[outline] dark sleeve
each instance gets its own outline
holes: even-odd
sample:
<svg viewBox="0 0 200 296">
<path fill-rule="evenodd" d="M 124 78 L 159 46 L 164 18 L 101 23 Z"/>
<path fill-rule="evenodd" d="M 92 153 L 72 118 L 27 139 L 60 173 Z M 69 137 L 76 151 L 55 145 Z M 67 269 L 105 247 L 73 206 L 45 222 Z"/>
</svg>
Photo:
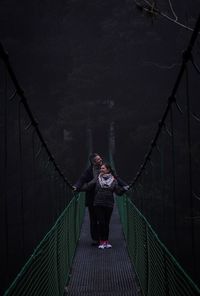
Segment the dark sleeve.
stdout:
<svg viewBox="0 0 200 296">
<path fill-rule="evenodd" d="M 119 186 L 124 187 L 122 186 L 127 186 L 128 184 L 120 178 L 117 176 L 115 176 L 115 177 L 117 181 Z"/>
<path fill-rule="evenodd" d="M 86 183 L 90 182 L 93 178 L 93 176 L 92 167 L 87 168 L 85 171 L 84 171 L 80 177 L 76 182 L 74 185 L 78 190 Z"/>
<path fill-rule="evenodd" d="M 89 191 L 93 189 L 94 188 L 95 188 L 97 180 L 98 179 L 94 178 L 92 180 L 87 183 L 84 183 L 82 187 L 81 186 L 80 191 Z"/>
<path fill-rule="evenodd" d="M 114 189 L 114 193 L 120 196 L 124 194 L 126 191 L 121 185 L 119 186 L 118 180 L 116 180 L 116 184 Z"/>
</svg>

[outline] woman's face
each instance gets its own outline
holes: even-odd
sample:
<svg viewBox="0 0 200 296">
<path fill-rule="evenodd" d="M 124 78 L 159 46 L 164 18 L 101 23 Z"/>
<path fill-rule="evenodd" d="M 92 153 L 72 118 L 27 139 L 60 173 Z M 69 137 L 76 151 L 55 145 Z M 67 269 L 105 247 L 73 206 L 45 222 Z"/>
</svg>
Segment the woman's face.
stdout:
<svg viewBox="0 0 200 296">
<path fill-rule="evenodd" d="M 108 174 L 109 172 L 109 171 L 106 167 L 105 165 L 102 165 L 100 169 L 100 173 L 104 174 Z"/>
</svg>

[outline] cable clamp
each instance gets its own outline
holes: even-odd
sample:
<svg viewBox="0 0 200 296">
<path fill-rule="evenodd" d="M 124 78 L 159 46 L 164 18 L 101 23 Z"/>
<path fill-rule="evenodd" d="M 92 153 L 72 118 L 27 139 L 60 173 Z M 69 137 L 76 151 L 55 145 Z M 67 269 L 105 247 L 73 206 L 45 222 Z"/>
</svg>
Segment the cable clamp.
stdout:
<svg viewBox="0 0 200 296">
<path fill-rule="evenodd" d="M 17 89 L 17 93 L 20 97 L 21 98 L 20 101 L 21 103 L 26 104 L 27 102 L 26 97 L 24 95 L 24 91 L 20 88 L 21 89 Z"/>
<path fill-rule="evenodd" d="M 9 58 L 8 54 L 4 49 L 2 44 L 0 42 L 0 57 L 4 60 L 8 60 L 8 56 Z"/>
<path fill-rule="evenodd" d="M 53 162 L 54 161 L 54 157 L 51 155 L 49 158 L 49 160 Z"/>
<path fill-rule="evenodd" d="M 176 102 L 176 97 L 174 96 L 170 96 L 168 99 L 168 103 L 171 104 L 175 102 Z"/>
<path fill-rule="evenodd" d="M 156 143 L 155 144 L 155 140 L 152 140 L 151 145 L 152 148 L 155 147 Z"/>
<path fill-rule="evenodd" d="M 192 55 L 190 49 L 186 49 L 188 50 L 183 51 L 182 56 L 184 64 L 185 63 L 186 63 L 190 60 L 192 60 Z"/>
<path fill-rule="evenodd" d="M 37 127 L 39 123 L 35 120 L 33 120 L 32 123 L 33 126 L 36 127 Z"/>
</svg>

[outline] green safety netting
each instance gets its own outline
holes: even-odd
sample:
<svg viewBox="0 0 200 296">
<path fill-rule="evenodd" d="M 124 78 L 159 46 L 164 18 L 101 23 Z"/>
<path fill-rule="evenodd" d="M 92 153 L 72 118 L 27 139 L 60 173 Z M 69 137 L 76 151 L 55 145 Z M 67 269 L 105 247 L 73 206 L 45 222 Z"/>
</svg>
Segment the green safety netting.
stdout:
<svg viewBox="0 0 200 296">
<path fill-rule="evenodd" d="M 79 235 L 85 208 L 84 204 L 85 202 L 83 193 L 78 195 L 79 196 L 73 198 L 69 204 L 60 216 L 52 228 L 37 247 L 30 258 L 9 288 L 5 293 L 4 296 L 11 295 L 22 296 L 33 295 L 37 296 L 44 295 L 52 296 L 63 295 L 65 286 L 70 276 L 70 268 L 75 251 L 76 246 Z"/>
<path fill-rule="evenodd" d="M 128 197 L 124 195 L 124 198 L 117 198 L 117 202 L 125 236 L 130 257 L 135 268 L 144 295 L 153 296 L 193 296 L 200 295 L 200 290 L 182 268 L 179 264 L 162 243 L 150 225 L 145 218 L 139 211 Z"/>
</svg>

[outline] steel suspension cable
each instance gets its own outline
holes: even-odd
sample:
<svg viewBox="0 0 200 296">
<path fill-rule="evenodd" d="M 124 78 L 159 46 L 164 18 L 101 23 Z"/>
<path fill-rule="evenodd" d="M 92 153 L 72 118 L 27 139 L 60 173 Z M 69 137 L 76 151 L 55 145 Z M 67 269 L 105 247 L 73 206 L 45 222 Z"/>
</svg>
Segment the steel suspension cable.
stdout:
<svg viewBox="0 0 200 296">
<path fill-rule="evenodd" d="M 150 198 L 149 202 L 151 202 L 148 204 L 152 205 L 149 207 L 149 217 L 153 216 L 152 215 L 152 207 L 153 196 L 153 192 L 152 188 L 154 187 L 155 188 L 157 187 L 156 174 L 156 169 L 154 164 L 151 159 L 149 160 L 150 164 L 150 174 L 149 172 L 150 177 L 149 178 L 151 178 L 150 181 L 151 184 L 147 185 L 149 186 L 150 190 Z M 148 171 L 146 169 L 146 180 L 148 180 Z M 147 186 L 147 195 L 149 190 Z M 146 181 L 147 183 L 148 184 L 148 181 Z"/>
<path fill-rule="evenodd" d="M 8 117 L 8 112 L 7 108 L 8 100 L 8 91 L 7 72 L 5 67 L 5 74 L 4 99 L 4 145 L 4 189 L 3 193 L 4 197 L 4 206 L 5 212 L 4 216 L 6 229 L 5 234 L 5 261 L 6 271 L 5 269 L 6 277 L 6 283 L 8 280 L 8 272 L 7 268 L 8 264 L 8 252 L 9 248 L 8 241 L 8 203 L 7 199 L 8 173 L 8 134 L 8 123 L 7 125 Z"/>
<path fill-rule="evenodd" d="M 191 235 L 192 239 L 191 244 L 192 248 L 193 260 L 193 264 L 196 276 L 197 274 L 197 269 L 195 257 L 195 243 L 194 224 L 193 218 L 194 216 L 194 210 L 193 195 L 193 191 L 192 172 L 192 162 L 191 143 L 191 118 L 190 105 L 189 86 L 189 80 L 188 69 L 187 67 L 185 72 L 186 80 L 186 102 L 187 122 L 187 137 L 188 153 L 188 157 L 189 177 L 189 193 L 190 199 L 189 197 L 190 205 L 190 219 Z"/>
<path fill-rule="evenodd" d="M 160 160 L 160 168 L 161 184 L 161 188 L 162 204 L 162 221 L 164 227 L 165 224 L 165 190 L 164 183 L 165 185 L 164 178 L 164 156 L 163 139 L 163 132 L 161 129 L 161 148 L 159 148 Z"/>
<path fill-rule="evenodd" d="M 144 207 L 144 203 L 145 205 L 144 198 L 144 194 L 145 196 L 144 191 L 144 186 L 142 186 L 139 182 L 139 187 L 141 188 L 138 188 L 138 191 L 140 195 L 139 198 L 140 201 L 141 199 L 140 207 L 143 213 Z"/>
<path fill-rule="evenodd" d="M 20 186 L 20 210 L 22 229 L 21 237 L 22 239 L 22 256 L 23 260 L 25 256 L 25 245 L 24 224 L 24 193 L 23 174 L 23 158 L 22 153 L 23 155 L 22 140 L 22 136 L 21 117 L 21 100 L 18 104 L 18 130 L 19 152 L 19 168 Z"/>
<path fill-rule="evenodd" d="M 176 202 L 176 182 L 175 165 L 175 154 L 174 131 L 174 126 L 173 109 L 173 105 L 171 105 L 170 108 L 170 117 L 171 135 L 171 148 L 172 166 L 172 192 L 173 204 L 174 210 L 173 210 L 174 228 L 174 236 L 175 234 L 174 240 L 175 244 L 174 245 L 176 250 L 177 227 L 177 222 L 176 211 L 177 207 Z"/>
<path fill-rule="evenodd" d="M 64 175 L 61 171 L 49 149 L 44 139 L 38 126 L 38 124 L 33 115 L 29 106 L 23 90 L 20 86 L 18 81 L 13 70 L 9 61 L 9 59 L 8 55 L 5 51 L 2 44 L 0 42 L 0 56 L 2 59 L 6 67 L 12 81 L 15 87 L 17 93 L 20 97 L 21 99 L 21 103 L 23 104 L 26 111 L 30 119 L 31 123 L 35 130 L 42 144 L 46 151 L 50 161 L 52 162 L 56 170 L 66 184 L 73 190 L 73 186 L 72 185 Z"/>
<path fill-rule="evenodd" d="M 35 161 L 36 163 L 36 159 L 35 155 L 36 157 L 35 146 L 35 130 L 33 130 L 32 133 L 32 161 L 33 169 L 32 173 L 33 173 L 32 179 L 33 189 L 32 188 L 33 192 L 33 197 L 37 196 L 36 195 L 36 165 Z M 36 200 L 34 197 L 34 205 L 33 207 L 35 219 L 36 220 L 37 207 L 36 206 Z M 34 232 L 35 238 L 35 242 L 37 242 L 38 232 L 38 227 L 36 222 L 35 226 L 36 224 L 36 231 Z"/>
<path fill-rule="evenodd" d="M 166 118 L 169 112 L 171 104 L 175 101 L 175 97 L 178 89 L 188 61 L 191 59 L 191 53 L 193 49 L 195 43 L 200 29 L 200 15 L 199 15 L 188 46 L 186 50 L 184 51 L 183 56 L 181 67 L 176 80 L 170 96 L 168 100 L 168 103 L 161 120 L 160 121 L 158 125 L 158 128 L 149 148 L 149 149 L 146 154 L 143 162 L 130 185 L 130 188 L 134 186 L 138 180 L 146 165 L 149 160 L 153 150 L 156 145 L 158 138 L 165 123 Z"/>
</svg>

